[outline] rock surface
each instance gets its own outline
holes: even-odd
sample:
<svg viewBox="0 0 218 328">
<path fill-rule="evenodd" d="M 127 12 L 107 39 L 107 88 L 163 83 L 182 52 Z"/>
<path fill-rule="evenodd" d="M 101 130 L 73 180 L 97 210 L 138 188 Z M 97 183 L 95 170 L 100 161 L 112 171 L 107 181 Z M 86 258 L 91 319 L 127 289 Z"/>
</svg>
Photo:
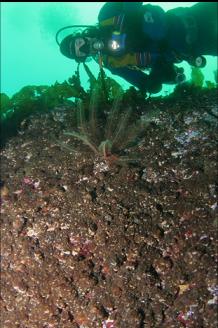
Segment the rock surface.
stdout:
<svg viewBox="0 0 218 328">
<path fill-rule="evenodd" d="M 63 148 L 55 140 L 69 140 L 63 137 L 63 129 L 70 127 L 70 113 L 63 110 L 58 113 L 41 114 L 30 119 L 28 125 L 15 137 L 9 141 L 1 152 L 2 175 L 1 180 L 1 310 L 2 328 L 60 328 L 124 328 L 217 327 L 217 260 L 216 256 L 217 210 L 217 121 L 214 115 L 216 109 L 216 91 L 212 90 L 193 98 L 189 96 L 176 100 L 149 101 L 145 113 L 157 107 L 161 110 L 148 124 L 143 139 L 127 153 L 136 153 L 139 160 L 137 165 L 108 167 L 102 159 L 97 159 L 92 151 L 77 140 L 69 139 L 72 151 Z"/>
</svg>

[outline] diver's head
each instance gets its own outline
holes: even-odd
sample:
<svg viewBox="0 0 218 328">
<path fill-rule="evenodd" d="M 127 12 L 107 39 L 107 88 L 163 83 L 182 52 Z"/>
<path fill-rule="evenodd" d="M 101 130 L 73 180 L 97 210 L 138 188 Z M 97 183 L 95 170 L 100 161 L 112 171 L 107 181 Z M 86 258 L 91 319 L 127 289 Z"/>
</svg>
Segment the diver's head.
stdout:
<svg viewBox="0 0 218 328">
<path fill-rule="evenodd" d="M 87 57 L 89 57 L 94 55 L 104 47 L 103 43 L 95 38 L 85 36 L 81 35 L 77 35 L 75 36 L 71 34 L 64 38 L 60 44 L 60 50 L 63 55 L 78 62 L 82 62 L 86 61 Z"/>
<path fill-rule="evenodd" d="M 73 59 L 79 62 L 81 62 L 85 61 L 88 56 L 88 49 L 87 45 L 84 47 L 85 49 L 82 48 L 86 43 L 84 38 L 80 35 L 75 36 L 72 34 L 70 35 L 69 35 L 62 40 L 60 44 L 60 50 L 63 55 L 71 59 Z"/>
</svg>

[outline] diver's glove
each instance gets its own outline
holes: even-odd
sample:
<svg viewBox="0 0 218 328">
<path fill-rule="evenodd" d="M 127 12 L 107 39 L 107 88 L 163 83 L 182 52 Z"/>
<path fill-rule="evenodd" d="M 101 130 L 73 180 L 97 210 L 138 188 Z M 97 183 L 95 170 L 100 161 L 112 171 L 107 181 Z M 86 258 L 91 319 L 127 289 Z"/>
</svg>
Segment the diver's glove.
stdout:
<svg viewBox="0 0 218 328">
<path fill-rule="evenodd" d="M 184 82 L 185 82 L 186 78 L 185 74 L 184 73 L 184 69 L 181 67 L 175 67 L 175 82 L 176 84 L 180 84 Z"/>
</svg>

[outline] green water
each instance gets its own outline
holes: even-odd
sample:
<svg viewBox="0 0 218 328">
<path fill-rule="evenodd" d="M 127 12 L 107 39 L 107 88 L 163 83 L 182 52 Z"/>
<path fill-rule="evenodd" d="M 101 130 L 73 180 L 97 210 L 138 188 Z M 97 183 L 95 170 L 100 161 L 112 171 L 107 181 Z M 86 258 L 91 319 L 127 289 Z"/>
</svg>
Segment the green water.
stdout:
<svg viewBox="0 0 218 328">
<path fill-rule="evenodd" d="M 68 2 L 32 2 L 28 3 L 22 2 L 5 2 L 1 4 L 1 91 L 10 96 L 19 91 L 23 86 L 30 85 L 50 85 L 57 81 L 61 83 L 73 74 L 77 66 L 75 62 L 68 59 L 61 54 L 55 41 L 55 34 L 58 29 L 67 25 L 78 24 L 96 24 L 98 13 L 104 2 L 94 2 L 90 3 L 86 2 L 79 3 L 75 2 L 70 3 Z M 213 71 L 217 68 L 217 57 L 207 56 L 208 65 L 202 71 L 206 80 L 214 81 Z M 164 2 L 156 3 L 149 2 L 152 4 L 159 5 L 165 10 L 181 6 L 191 6 L 197 2 Z M 98 74 L 98 66 L 94 61 L 90 61 L 89 66 L 94 73 Z M 190 66 L 184 62 L 180 66 L 184 66 L 187 79 L 190 78 Z M 88 77 L 82 68 L 81 73 L 82 84 L 86 86 Z M 162 94 L 170 92 L 174 89 L 174 86 L 163 85 Z M 130 85 L 121 78 L 113 76 L 125 88 Z M 108 75 L 112 76 L 108 70 Z"/>
</svg>

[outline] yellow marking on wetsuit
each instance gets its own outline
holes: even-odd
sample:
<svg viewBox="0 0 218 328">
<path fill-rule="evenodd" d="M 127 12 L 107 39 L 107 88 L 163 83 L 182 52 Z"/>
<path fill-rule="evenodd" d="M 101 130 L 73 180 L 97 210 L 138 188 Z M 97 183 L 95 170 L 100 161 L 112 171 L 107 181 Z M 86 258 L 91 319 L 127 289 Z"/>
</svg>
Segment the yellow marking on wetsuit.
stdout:
<svg viewBox="0 0 218 328">
<path fill-rule="evenodd" d="M 107 60 L 108 66 L 114 67 L 115 68 L 122 67 L 130 65 L 131 66 L 137 65 L 136 55 L 134 54 L 128 54 L 118 57 L 116 57 L 108 56 Z"/>
</svg>

